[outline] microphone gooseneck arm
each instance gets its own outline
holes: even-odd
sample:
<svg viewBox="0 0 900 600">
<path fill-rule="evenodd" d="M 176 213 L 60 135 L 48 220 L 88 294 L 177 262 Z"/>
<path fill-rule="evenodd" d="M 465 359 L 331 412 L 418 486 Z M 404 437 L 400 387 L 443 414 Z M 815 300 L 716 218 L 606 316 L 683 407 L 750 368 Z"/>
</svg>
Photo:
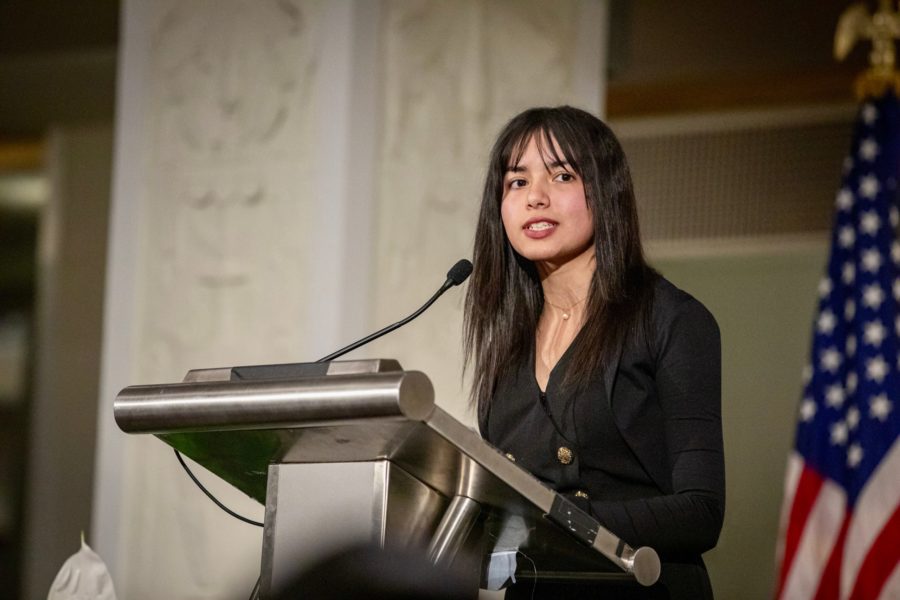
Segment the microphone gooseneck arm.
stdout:
<svg viewBox="0 0 900 600">
<path fill-rule="evenodd" d="M 326 356 L 314 362 L 328 362 L 356 349 L 404 325 L 419 316 L 426 310 L 444 293 L 450 288 L 460 284 L 472 273 L 472 263 L 464 259 L 457 262 L 448 272 L 446 280 L 431 298 L 415 312 L 402 320 L 388 326 Z"/>
</svg>

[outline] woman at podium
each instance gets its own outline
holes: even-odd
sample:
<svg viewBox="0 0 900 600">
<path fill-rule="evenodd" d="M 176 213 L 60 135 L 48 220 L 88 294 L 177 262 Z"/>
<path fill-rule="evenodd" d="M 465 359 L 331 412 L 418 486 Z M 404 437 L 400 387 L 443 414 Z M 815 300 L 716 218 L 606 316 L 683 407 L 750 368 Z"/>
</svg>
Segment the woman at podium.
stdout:
<svg viewBox="0 0 900 600">
<path fill-rule="evenodd" d="M 661 555 L 662 570 L 659 582 L 650 588 L 634 588 L 632 598 L 713 598 L 701 554 L 716 545 L 724 516 L 724 467 L 720 412 L 720 340 L 716 321 L 701 303 L 666 280 L 646 263 L 641 245 L 635 200 L 627 161 L 615 136 L 602 121 L 575 107 L 533 108 L 514 117 L 501 132 L 491 152 L 475 238 L 474 269 L 465 304 L 466 355 L 474 376 L 472 393 L 482 436 L 518 464 L 573 501 L 632 547 L 651 546 Z M 584 597 L 585 587 L 538 584 L 535 597 Z M 510 588 L 507 598 L 531 596 L 531 581 Z"/>
</svg>

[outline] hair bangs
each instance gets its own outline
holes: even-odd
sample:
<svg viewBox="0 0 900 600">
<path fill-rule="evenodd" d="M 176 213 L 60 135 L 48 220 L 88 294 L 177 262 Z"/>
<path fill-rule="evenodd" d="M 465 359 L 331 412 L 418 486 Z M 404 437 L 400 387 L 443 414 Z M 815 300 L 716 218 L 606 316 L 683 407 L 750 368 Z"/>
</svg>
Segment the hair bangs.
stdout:
<svg viewBox="0 0 900 600">
<path fill-rule="evenodd" d="M 579 166 L 581 162 L 578 158 L 578 153 L 568 137 L 564 132 L 560 135 L 554 129 L 552 122 L 534 122 L 523 128 L 509 138 L 499 154 L 501 164 L 499 166 L 504 172 L 518 165 L 525 153 L 530 142 L 534 140 L 538 152 L 542 159 L 548 171 L 556 165 L 560 165 L 569 170 L 581 175 Z"/>
</svg>

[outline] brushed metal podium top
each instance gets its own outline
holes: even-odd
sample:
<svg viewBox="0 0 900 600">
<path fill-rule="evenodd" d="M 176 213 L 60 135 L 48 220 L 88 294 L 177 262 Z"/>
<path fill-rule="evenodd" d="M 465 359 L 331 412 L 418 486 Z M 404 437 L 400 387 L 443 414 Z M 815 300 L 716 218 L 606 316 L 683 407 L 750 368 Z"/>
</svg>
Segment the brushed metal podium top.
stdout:
<svg viewBox="0 0 900 600">
<path fill-rule="evenodd" d="M 182 383 L 126 387 L 113 404 L 116 422 L 125 433 L 152 433 L 264 505 L 268 464 L 279 463 L 320 463 L 389 460 L 450 499 L 459 495 L 477 501 L 499 524 L 512 523 L 521 531 L 519 547 L 537 552 L 551 548 L 574 570 L 607 573 L 623 570 L 645 585 L 658 579 L 659 559 L 651 548 L 632 549 L 596 521 L 513 462 L 435 404 L 433 385 L 422 372 L 402 370 L 396 360 L 377 360 L 270 365 L 189 371 Z M 596 552 L 584 552 L 587 545 Z"/>
</svg>

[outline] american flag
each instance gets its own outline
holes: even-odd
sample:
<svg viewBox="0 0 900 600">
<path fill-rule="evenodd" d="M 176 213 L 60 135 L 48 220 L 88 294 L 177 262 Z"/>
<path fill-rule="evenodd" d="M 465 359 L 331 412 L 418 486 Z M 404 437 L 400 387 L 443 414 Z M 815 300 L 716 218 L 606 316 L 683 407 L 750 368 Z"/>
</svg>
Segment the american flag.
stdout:
<svg viewBox="0 0 900 600">
<path fill-rule="evenodd" d="M 893 92 L 864 102 L 859 110 L 850 154 L 845 161 L 842 185 L 837 194 L 831 252 L 826 275 L 820 282 L 810 362 L 804 373 L 804 392 L 799 408 L 796 442 L 788 462 L 778 552 L 779 570 L 775 598 L 900 599 L 900 445 L 897 440 L 900 427 L 900 314 L 900 244 L 894 239 L 898 223 L 897 183 L 900 172 L 900 104 Z"/>
</svg>

